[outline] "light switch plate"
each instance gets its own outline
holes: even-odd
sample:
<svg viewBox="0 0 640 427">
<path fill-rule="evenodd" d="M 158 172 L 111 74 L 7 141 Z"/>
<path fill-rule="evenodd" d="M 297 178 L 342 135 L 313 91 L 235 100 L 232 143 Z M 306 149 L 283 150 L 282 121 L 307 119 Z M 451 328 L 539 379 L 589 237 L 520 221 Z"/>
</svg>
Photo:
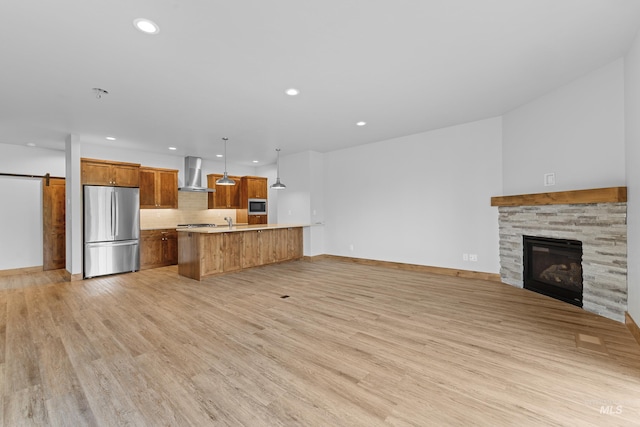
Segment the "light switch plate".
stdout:
<svg viewBox="0 0 640 427">
<path fill-rule="evenodd" d="M 544 174 L 544 186 L 554 186 L 555 184 L 555 173 L 548 173 Z"/>
</svg>

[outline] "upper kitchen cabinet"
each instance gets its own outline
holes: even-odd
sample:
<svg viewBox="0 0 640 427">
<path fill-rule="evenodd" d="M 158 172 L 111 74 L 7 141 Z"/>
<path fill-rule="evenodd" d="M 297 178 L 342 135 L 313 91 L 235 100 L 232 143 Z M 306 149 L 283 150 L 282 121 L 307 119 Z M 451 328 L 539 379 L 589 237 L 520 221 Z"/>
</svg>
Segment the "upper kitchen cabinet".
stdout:
<svg viewBox="0 0 640 427">
<path fill-rule="evenodd" d="M 267 178 L 263 177 L 247 176 L 242 177 L 242 183 L 241 187 L 242 191 L 242 199 L 243 208 L 247 208 L 248 199 L 267 199 L 268 195 L 267 184 Z"/>
<path fill-rule="evenodd" d="M 141 209 L 178 209 L 178 170 L 146 167 L 140 167 L 140 205 Z"/>
<path fill-rule="evenodd" d="M 216 185 L 216 180 L 224 176 L 220 174 L 209 174 L 207 177 L 207 184 L 208 188 L 213 188 L 217 191 L 208 194 L 208 209 L 241 209 L 241 177 L 233 176 L 229 176 L 229 178 L 235 181 L 236 185 Z"/>
<path fill-rule="evenodd" d="M 91 185 L 99 185 L 128 187 L 139 187 L 139 174 L 140 164 L 82 158 L 81 161 L 81 178 L 82 184 Z"/>
</svg>

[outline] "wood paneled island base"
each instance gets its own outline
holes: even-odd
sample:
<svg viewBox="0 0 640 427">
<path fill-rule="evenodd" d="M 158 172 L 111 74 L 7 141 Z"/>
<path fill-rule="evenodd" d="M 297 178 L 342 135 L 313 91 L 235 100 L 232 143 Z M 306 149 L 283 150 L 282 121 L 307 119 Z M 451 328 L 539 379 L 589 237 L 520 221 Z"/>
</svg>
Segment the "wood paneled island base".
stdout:
<svg viewBox="0 0 640 427">
<path fill-rule="evenodd" d="M 262 225 L 264 226 L 240 226 L 229 228 L 225 227 L 182 230 L 178 233 L 178 270 L 180 275 L 198 280 L 208 276 L 274 263 L 303 258 L 302 226 Z"/>
</svg>

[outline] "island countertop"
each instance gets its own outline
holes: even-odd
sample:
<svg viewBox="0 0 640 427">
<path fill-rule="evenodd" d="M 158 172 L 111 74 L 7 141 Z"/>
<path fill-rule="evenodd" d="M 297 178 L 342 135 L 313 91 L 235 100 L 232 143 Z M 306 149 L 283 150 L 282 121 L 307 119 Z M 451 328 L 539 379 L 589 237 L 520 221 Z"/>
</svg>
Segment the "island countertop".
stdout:
<svg viewBox="0 0 640 427">
<path fill-rule="evenodd" d="M 217 233 L 237 232 L 259 230 L 276 229 L 291 228 L 304 227 L 309 226 L 302 224 L 257 224 L 253 225 L 235 225 L 231 227 L 227 225 L 222 225 L 215 227 L 205 227 L 183 228 L 175 229 L 179 232 L 202 233 L 206 234 Z"/>
</svg>

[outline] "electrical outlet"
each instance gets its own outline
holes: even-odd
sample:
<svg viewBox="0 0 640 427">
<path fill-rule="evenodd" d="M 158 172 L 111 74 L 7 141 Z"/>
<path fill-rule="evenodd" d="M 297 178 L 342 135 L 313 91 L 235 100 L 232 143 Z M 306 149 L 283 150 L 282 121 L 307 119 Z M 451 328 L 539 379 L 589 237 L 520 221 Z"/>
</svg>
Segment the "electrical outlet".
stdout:
<svg viewBox="0 0 640 427">
<path fill-rule="evenodd" d="M 469 256 L 469 260 L 472 262 L 477 262 L 478 260 L 478 255 L 476 254 L 470 254 Z"/>
<path fill-rule="evenodd" d="M 349 247 L 349 249 L 352 253 L 354 250 L 354 244 L 350 244 Z"/>
<path fill-rule="evenodd" d="M 465 252 L 462 256 L 463 261 L 469 261 L 469 255 L 466 253 Z"/>
</svg>

